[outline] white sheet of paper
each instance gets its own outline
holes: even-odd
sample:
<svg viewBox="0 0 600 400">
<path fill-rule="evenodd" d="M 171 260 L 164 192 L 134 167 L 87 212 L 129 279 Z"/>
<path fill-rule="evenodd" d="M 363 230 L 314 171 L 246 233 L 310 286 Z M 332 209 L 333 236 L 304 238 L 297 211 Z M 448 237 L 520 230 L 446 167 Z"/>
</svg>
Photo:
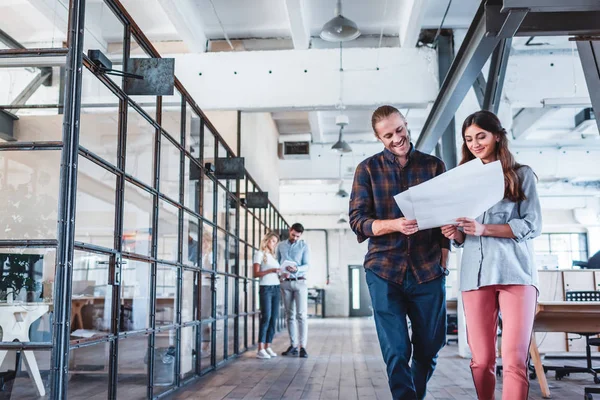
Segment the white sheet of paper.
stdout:
<svg viewBox="0 0 600 400">
<path fill-rule="evenodd" d="M 415 215 L 412 219 L 416 219 L 420 230 L 433 228 L 455 223 L 456 219 L 462 217 L 475 218 L 504 198 L 504 178 L 501 165 L 499 161 L 484 165 L 479 159 L 475 159 L 421 184 L 410 188 L 406 191 L 394 197 L 404 215 Z"/>
<path fill-rule="evenodd" d="M 290 266 L 296 266 L 298 265 L 294 262 L 289 260 L 284 260 L 280 266 L 280 267 L 282 271 L 287 271 L 287 267 Z"/>
</svg>

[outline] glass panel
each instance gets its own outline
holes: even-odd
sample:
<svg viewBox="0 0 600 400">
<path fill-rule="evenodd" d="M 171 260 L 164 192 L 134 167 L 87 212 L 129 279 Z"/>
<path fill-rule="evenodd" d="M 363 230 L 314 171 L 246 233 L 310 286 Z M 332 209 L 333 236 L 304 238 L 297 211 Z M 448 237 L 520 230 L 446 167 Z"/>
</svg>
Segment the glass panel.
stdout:
<svg viewBox="0 0 600 400">
<path fill-rule="evenodd" d="M 246 331 L 245 322 L 245 317 L 239 317 L 238 320 L 238 350 L 240 353 L 246 350 L 245 343 L 245 335 Z"/>
<path fill-rule="evenodd" d="M 550 243 L 552 254 L 558 255 L 558 259 L 560 268 L 569 268 L 572 266 L 572 262 L 570 254 L 570 234 L 551 234 L 550 237 Z"/>
<path fill-rule="evenodd" d="M 39 78 L 40 74 L 47 74 L 55 83 L 59 78 L 59 67 L 37 67 L 33 65 L 26 67 L 0 67 L 0 101 L 3 105 L 20 106 L 25 108 L 8 108 L 6 111 L 19 117 L 18 123 L 14 123 L 14 138 L 20 141 L 62 141 L 62 123 L 63 115 L 59 115 L 58 101 L 59 103 L 59 84 L 47 86 L 42 85 L 25 101 L 19 97 L 31 82 Z M 65 64 L 66 58 L 57 57 L 57 65 Z M 36 107 L 27 108 L 27 106 L 44 106 Z M 0 42 L 0 50 L 4 44 Z"/>
<path fill-rule="evenodd" d="M 164 135 L 161 140 L 160 178 L 160 191 L 166 196 L 179 203 L 179 180 L 181 175 L 180 166 L 180 159 L 181 151 L 175 147 Z"/>
<path fill-rule="evenodd" d="M 228 358 L 235 354 L 235 348 L 234 350 L 235 341 L 236 327 L 234 318 L 229 318 L 227 327 L 228 335 L 227 346 L 227 350 Z"/>
<path fill-rule="evenodd" d="M 547 234 L 541 234 L 540 236 L 534 239 L 534 243 L 536 253 L 546 254 L 550 253 L 549 235 Z"/>
<path fill-rule="evenodd" d="M 212 318 L 212 309 L 213 303 L 211 286 L 212 288 L 212 274 L 208 273 L 201 273 L 200 300 L 200 316 L 202 320 L 204 320 Z"/>
<path fill-rule="evenodd" d="M 91 253 L 75 250 L 74 255 L 72 296 L 71 305 L 71 340 L 79 340 L 85 338 L 91 329 L 94 333 L 95 338 L 99 335 L 105 336 L 110 334 L 112 306 L 112 290 L 113 286 L 108 284 L 109 268 L 109 256 L 95 253 Z"/>
<path fill-rule="evenodd" d="M 246 312 L 246 308 L 245 299 L 247 294 L 246 290 L 247 280 L 245 279 L 239 279 L 239 283 L 238 310 L 238 314 L 242 314 Z"/>
<path fill-rule="evenodd" d="M 222 230 L 217 230 L 217 270 L 222 272 L 226 272 L 226 255 L 225 250 L 227 238 L 226 234 Z"/>
<path fill-rule="evenodd" d="M 186 150 L 190 152 L 194 158 L 199 159 L 200 157 L 200 131 L 201 121 L 199 116 L 195 112 L 189 104 L 187 104 L 186 109 Z"/>
<path fill-rule="evenodd" d="M 256 344 L 257 334 L 258 324 L 258 320 L 257 316 L 254 314 L 250 316 L 249 315 L 248 324 L 248 342 L 249 346 L 252 346 Z"/>
<path fill-rule="evenodd" d="M 208 270 L 212 270 L 214 261 L 213 244 L 213 227 L 205 223 L 204 222 L 202 235 L 203 239 L 202 246 L 202 255 L 201 253 L 202 261 L 202 268 Z"/>
<path fill-rule="evenodd" d="M 248 240 L 248 233 L 246 229 L 246 225 L 247 211 L 244 207 L 240 207 L 239 230 L 238 234 L 240 239 L 246 241 Z"/>
<path fill-rule="evenodd" d="M 204 163 L 214 163 L 215 145 L 216 141 L 215 137 L 209 128 L 205 127 L 204 130 L 204 151 L 203 153 Z"/>
<path fill-rule="evenodd" d="M 352 285 L 351 283 L 352 290 L 352 309 L 356 310 L 360 309 L 360 270 L 357 268 L 352 268 Z"/>
<path fill-rule="evenodd" d="M 15 338 L 21 341 L 42 342 L 51 342 L 53 329 L 51 317 L 52 313 L 56 254 L 54 249 L 1 248 L 0 253 L 0 324 L 3 342 L 12 342 Z M 23 340 L 23 331 L 28 340 Z"/>
<path fill-rule="evenodd" d="M 148 335 L 144 334 L 119 340 L 119 350 L 117 380 L 118 385 L 117 390 L 117 397 L 131 399 L 146 399 L 148 376 Z M 155 360 L 155 366 L 157 365 Z"/>
<path fill-rule="evenodd" d="M 4 399 L 15 400 L 50 399 L 51 356 L 51 351 L 42 350 L 32 352 L 39 371 L 35 378 L 39 383 L 39 385 L 32 379 L 28 370 L 24 372 L 26 364 L 24 360 L 21 361 L 22 371 L 18 372 L 13 380 L 7 380 L 6 385 L 12 385 L 12 393 L 0 392 L 0 398 Z M 5 369 L 0 372 L 7 372 L 7 370 L 14 370 L 16 351 L 9 349 L 3 363 Z"/>
<path fill-rule="evenodd" d="M 90 399 L 90 392 L 99 398 L 108 398 L 109 380 L 109 365 L 110 343 L 106 342 L 101 344 L 71 349 L 69 353 L 69 369 L 68 392 L 68 398 L 81 400 Z"/>
<path fill-rule="evenodd" d="M 215 277 L 216 299 L 216 318 L 220 318 L 225 316 L 225 295 L 226 297 L 225 288 L 225 281 L 226 277 L 222 275 L 217 274 Z"/>
<path fill-rule="evenodd" d="M 83 68 L 82 105 L 80 123 L 80 144 L 87 149 L 114 165 L 117 165 L 117 151 L 119 127 L 119 98 L 99 80 L 87 68 Z M 97 103 L 104 103 L 111 104 L 111 107 L 89 107 L 85 104 L 94 104 Z"/>
<path fill-rule="evenodd" d="M 228 199 L 228 205 L 229 203 L 228 212 L 228 219 L 229 217 L 228 226 L 228 232 L 233 233 L 231 234 L 237 235 L 236 229 L 236 225 L 237 201 L 235 197 L 229 196 Z"/>
<path fill-rule="evenodd" d="M 200 326 L 201 331 L 200 335 L 201 337 L 200 341 L 201 345 L 201 349 L 200 354 L 201 354 L 201 358 L 200 362 L 201 370 L 205 370 L 207 368 L 211 366 L 212 342 L 212 331 L 213 323 L 207 323 Z"/>
<path fill-rule="evenodd" d="M 218 144 L 218 157 L 221 158 L 227 158 L 228 156 L 227 150 L 226 149 L 223 144 L 219 141 Z"/>
<path fill-rule="evenodd" d="M 204 178 L 203 188 L 202 209 L 202 214 L 206 220 L 214 223 L 213 211 L 214 203 L 213 194 L 215 189 L 215 185 L 214 181 L 209 178 L 205 175 Z"/>
<path fill-rule="evenodd" d="M 216 362 L 217 364 L 224 359 L 225 341 L 224 343 L 225 321 L 223 320 L 218 320 L 216 323 L 216 337 L 217 335 L 216 344 Z"/>
<path fill-rule="evenodd" d="M 59 184 L 60 151 L 1 151 L 0 156 L 0 204 L 2 204 L 2 211 L 0 215 L 0 240 L 47 239 L 56 239 Z"/>
<path fill-rule="evenodd" d="M 184 169 L 184 206 L 194 211 L 199 212 L 199 189 L 200 181 L 199 181 L 201 172 L 199 167 L 195 164 L 192 161 L 188 156 L 185 156 Z"/>
<path fill-rule="evenodd" d="M 126 181 L 125 186 L 124 224 L 123 241 L 123 251 L 149 256 L 151 255 L 152 214 L 153 210 L 153 195 L 142 189 Z"/>
<path fill-rule="evenodd" d="M 138 179 L 148 185 L 153 187 L 153 167 L 155 139 L 156 131 L 155 127 L 133 108 L 128 107 L 127 132 L 127 138 L 126 155 L 127 159 L 126 166 L 126 173 Z"/>
<path fill-rule="evenodd" d="M 227 296 L 228 300 L 228 315 L 234 315 L 236 314 L 235 305 L 236 307 L 235 296 L 236 288 L 235 284 L 237 279 L 229 277 L 228 280 L 228 292 Z"/>
<path fill-rule="evenodd" d="M 181 143 L 181 138 L 182 104 L 182 97 L 178 90 L 174 88 L 174 94 L 171 96 L 163 96 L 162 115 L 161 127 L 166 131 L 179 143 Z"/>
<path fill-rule="evenodd" d="M 200 252 L 198 240 L 198 219 L 187 212 L 184 212 L 183 241 L 183 250 L 182 255 L 184 264 L 197 267 L 199 264 L 199 254 Z"/>
<path fill-rule="evenodd" d="M 572 254 L 572 256 L 578 256 L 578 254 L 582 249 L 580 246 L 580 234 L 575 233 L 570 235 L 571 242 L 571 246 L 570 246 Z"/>
<path fill-rule="evenodd" d="M 181 350 L 180 373 L 181 378 L 184 379 L 195 374 L 196 356 L 196 338 L 197 326 L 192 326 L 190 327 L 185 327 L 181 329 Z"/>
<path fill-rule="evenodd" d="M 27 48 L 59 48 L 63 47 L 63 42 L 67 42 L 67 30 L 59 28 L 61 24 L 58 23 L 57 18 L 68 15 L 69 4 L 69 0 L 47 0 L 44 4 L 50 13 L 46 15 L 40 13 L 32 3 L 26 2 L 9 2 L 3 1 L 0 9 L 2 13 L 2 29 L 15 40 L 23 46 Z"/>
<path fill-rule="evenodd" d="M 177 274 L 178 270 L 177 267 L 169 266 L 158 264 L 157 268 L 156 283 L 156 312 L 155 317 L 156 327 L 161 326 L 170 325 L 175 323 L 176 313 Z"/>
<path fill-rule="evenodd" d="M 176 340 L 176 331 L 172 330 L 167 332 L 162 332 L 156 333 L 155 342 L 154 367 L 154 395 L 157 395 L 171 389 L 175 383 L 176 348 L 175 346 Z"/>
<path fill-rule="evenodd" d="M 183 270 L 182 289 L 182 309 L 181 313 L 182 323 L 190 322 L 196 319 L 197 292 L 196 277 L 196 272 L 189 270 Z"/>
<path fill-rule="evenodd" d="M 121 296 L 121 312 L 120 331 L 128 331 L 146 329 L 150 327 L 149 322 L 150 287 L 151 265 L 147 263 L 133 260 L 127 259 L 122 269 Z"/>
<path fill-rule="evenodd" d="M 228 236 L 229 243 L 228 250 L 228 269 L 229 273 L 234 274 L 238 274 L 238 269 L 236 253 L 236 247 L 238 242 L 236 238 L 232 236 Z"/>
<path fill-rule="evenodd" d="M 254 283 L 254 296 L 255 306 L 254 310 L 256 311 L 260 310 L 259 294 L 259 290 L 260 286 L 258 282 L 256 280 Z"/>
<path fill-rule="evenodd" d="M 84 52 L 86 55 L 89 49 L 96 49 L 101 50 L 103 54 L 107 56 L 113 64 L 112 68 L 116 70 L 122 70 L 123 54 L 123 42 L 124 28 L 121 22 L 106 4 L 104 1 L 87 1 L 85 9 L 85 23 L 84 46 Z M 111 79 L 120 85 L 123 78 L 116 76 L 106 75 Z"/>
<path fill-rule="evenodd" d="M 228 207 L 228 198 L 224 189 L 219 185 L 217 188 L 218 195 L 217 214 L 217 225 L 222 228 L 226 230 L 226 222 Z"/>
<path fill-rule="evenodd" d="M 178 213 L 178 209 L 174 206 L 162 200 L 159 200 L 159 220 L 157 236 L 158 238 L 158 249 L 157 258 L 177 262 L 178 254 L 178 230 L 179 224 Z"/>
<path fill-rule="evenodd" d="M 82 156 L 78 156 L 78 178 L 75 233 L 75 240 L 109 248 L 114 248 L 114 234 L 116 180 L 117 176 Z"/>
<path fill-rule="evenodd" d="M 248 292 L 249 299 L 248 304 L 248 313 L 254 312 L 257 309 L 256 304 L 256 300 L 255 298 L 257 293 L 257 288 L 254 287 L 258 285 L 257 284 L 254 280 L 250 280 L 249 279 L 247 288 Z"/>
</svg>

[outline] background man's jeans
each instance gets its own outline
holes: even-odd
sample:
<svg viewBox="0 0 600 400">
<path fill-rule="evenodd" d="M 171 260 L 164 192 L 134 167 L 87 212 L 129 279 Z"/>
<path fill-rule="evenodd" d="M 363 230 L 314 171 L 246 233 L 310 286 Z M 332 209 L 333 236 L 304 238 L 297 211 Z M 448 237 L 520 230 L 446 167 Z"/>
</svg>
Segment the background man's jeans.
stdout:
<svg viewBox="0 0 600 400">
<path fill-rule="evenodd" d="M 395 400 L 404 400 L 425 399 L 427 382 L 433 374 L 437 361 L 437 353 L 445 345 L 446 331 L 445 275 L 423 284 L 418 284 L 409 269 L 402 285 L 383 279 L 367 269 L 366 278 L 372 301 L 377 332 L 384 360 L 386 364 L 391 393 Z M 410 319 L 412 332 L 412 347 L 409 335 L 407 315 Z M 412 352 L 412 364 L 408 366 Z"/>
<path fill-rule="evenodd" d="M 279 312 L 280 294 L 280 285 L 260 285 L 259 296 L 261 315 L 259 333 L 259 343 L 272 343 L 275 331 L 277 316 Z"/>
</svg>

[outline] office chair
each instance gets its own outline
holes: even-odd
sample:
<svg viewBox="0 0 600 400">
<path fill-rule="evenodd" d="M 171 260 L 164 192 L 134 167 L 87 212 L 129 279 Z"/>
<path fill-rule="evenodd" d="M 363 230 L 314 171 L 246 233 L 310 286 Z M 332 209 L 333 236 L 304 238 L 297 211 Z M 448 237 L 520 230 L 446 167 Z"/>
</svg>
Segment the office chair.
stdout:
<svg viewBox="0 0 600 400">
<path fill-rule="evenodd" d="M 593 400 L 593 398 L 592 394 L 600 394 L 600 387 L 585 387 L 584 390 L 584 399 L 587 400 Z"/>
<path fill-rule="evenodd" d="M 587 364 L 586 368 L 567 366 L 555 368 L 555 376 L 556 380 L 560 380 L 571 373 L 589 373 L 593 375 L 595 384 L 600 384 L 600 378 L 598 375 L 600 372 L 600 368 L 593 368 L 592 363 L 591 346 L 600 346 L 600 338 L 591 338 L 591 337 L 599 334 L 600 332 L 570 332 L 578 334 L 586 338 L 586 360 Z M 600 291 L 570 291 L 566 293 L 566 301 L 600 301 Z"/>
</svg>

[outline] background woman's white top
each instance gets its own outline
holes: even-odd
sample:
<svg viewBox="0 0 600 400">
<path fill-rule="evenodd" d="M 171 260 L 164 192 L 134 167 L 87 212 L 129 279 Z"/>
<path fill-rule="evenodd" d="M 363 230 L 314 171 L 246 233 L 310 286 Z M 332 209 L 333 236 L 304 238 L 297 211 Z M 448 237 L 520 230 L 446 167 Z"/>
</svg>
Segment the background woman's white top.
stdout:
<svg viewBox="0 0 600 400">
<path fill-rule="evenodd" d="M 253 262 L 260 265 L 260 270 L 262 271 L 267 270 L 273 268 L 279 268 L 279 264 L 277 260 L 268 252 L 267 255 L 266 263 L 263 262 L 264 252 L 262 251 L 257 251 L 254 256 Z M 280 285 L 278 274 L 274 273 L 269 273 L 260 278 L 260 286 L 269 285 Z"/>
</svg>

